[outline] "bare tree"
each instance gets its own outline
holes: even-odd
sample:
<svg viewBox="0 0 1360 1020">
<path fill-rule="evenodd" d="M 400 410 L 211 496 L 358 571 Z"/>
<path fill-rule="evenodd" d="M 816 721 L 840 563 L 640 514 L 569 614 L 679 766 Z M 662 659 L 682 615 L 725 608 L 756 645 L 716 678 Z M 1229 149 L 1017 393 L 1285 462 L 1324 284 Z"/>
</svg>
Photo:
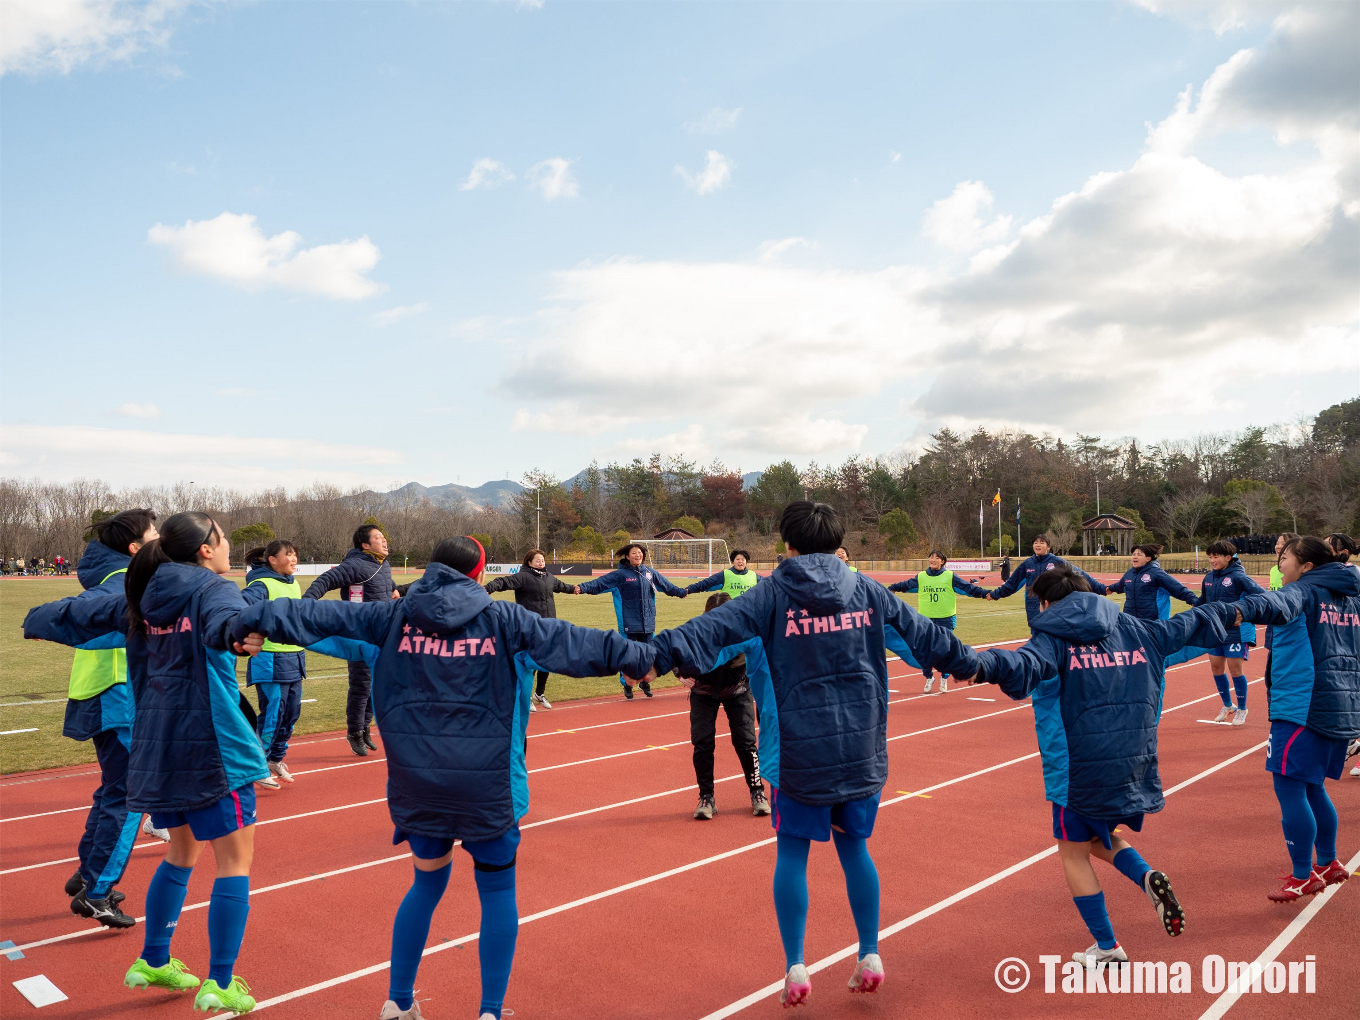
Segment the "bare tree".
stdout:
<svg viewBox="0 0 1360 1020">
<path fill-rule="evenodd" d="M 917 524 L 931 546 L 950 554 L 959 545 L 960 525 L 958 511 L 950 500 L 941 495 L 926 498 L 916 519 Z"/>
<path fill-rule="evenodd" d="M 1060 555 L 1066 554 L 1075 541 L 1078 534 L 1077 527 L 1072 515 L 1067 512 L 1058 512 L 1053 515 L 1050 520 L 1047 533 L 1055 551 Z"/>
<path fill-rule="evenodd" d="M 1263 533 L 1268 526 L 1275 504 L 1270 491 L 1264 488 L 1254 488 L 1237 493 L 1228 500 L 1227 507 L 1246 529 L 1247 534 L 1254 535 Z"/>
</svg>

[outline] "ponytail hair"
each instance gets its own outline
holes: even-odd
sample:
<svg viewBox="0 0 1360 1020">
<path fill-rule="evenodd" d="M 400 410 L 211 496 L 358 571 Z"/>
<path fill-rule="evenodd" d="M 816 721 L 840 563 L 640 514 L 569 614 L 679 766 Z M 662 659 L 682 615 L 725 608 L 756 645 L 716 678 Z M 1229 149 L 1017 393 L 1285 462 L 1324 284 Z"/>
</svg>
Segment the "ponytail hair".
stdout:
<svg viewBox="0 0 1360 1020">
<path fill-rule="evenodd" d="M 1322 540 L 1312 536 L 1307 536 L 1291 540 L 1281 552 L 1290 552 L 1300 564 L 1311 564 L 1315 567 L 1337 561 L 1336 557 L 1333 552 Z"/>
<path fill-rule="evenodd" d="M 441 540 L 434 548 L 431 554 L 430 562 L 443 564 L 474 579 L 482 573 L 486 562 L 486 553 L 480 542 L 469 536 L 457 536 Z"/>
<path fill-rule="evenodd" d="M 1147 543 L 1145 544 L 1134 545 L 1134 549 L 1141 552 L 1151 561 L 1157 561 L 1164 546 L 1153 543 Z"/>
<path fill-rule="evenodd" d="M 176 514 L 167 519 L 160 529 L 160 537 L 144 545 L 131 560 L 125 580 L 127 608 L 126 619 L 130 633 L 143 631 L 145 623 L 140 604 L 150 580 L 161 564 L 174 562 L 197 563 L 198 550 L 203 545 L 214 547 L 221 541 L 222 533 L 216 521 L 207 513 L 193 511 Z"/>
<path fill-rule="evenodd" d="M 1352 555 L 1357 552 L 1357 545 L 1354 539 L 1344 533 L 1333 533 L 1327 536 L 1326 542 L 1334 554 L 1334 562 L 1347 563 Z"/>
</svg>

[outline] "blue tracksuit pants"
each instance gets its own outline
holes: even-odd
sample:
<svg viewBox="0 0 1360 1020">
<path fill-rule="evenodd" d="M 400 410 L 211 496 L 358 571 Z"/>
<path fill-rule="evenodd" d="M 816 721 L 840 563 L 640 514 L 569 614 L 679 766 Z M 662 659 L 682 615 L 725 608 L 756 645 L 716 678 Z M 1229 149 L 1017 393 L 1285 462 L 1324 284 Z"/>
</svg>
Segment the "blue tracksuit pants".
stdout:
<svg viewBox="0 0 1360 1020">
<path fill-rule="evenodd" d="M 93 796 L 93 802 L 79 847 L 80 869 L 86 884 L 87 897 L 101 900 L 123 875 L 141 820 L 141 812 L 129 813 L 127 806 L 127 774 L 131 736 L 129 728 L 122 727 L 97 733 L 93 739 L 102 779 Z"/>
<path fill-rule="evenodd" d="M 300 716 L 301 692 L 301 681 L 284 682 L 261 682 L 255 684 L 259 705 L 257 717 L 257 735 L 267 760 L 273 762 L 280 762 L 284 760 L 294 727 Z"/>
</svg>

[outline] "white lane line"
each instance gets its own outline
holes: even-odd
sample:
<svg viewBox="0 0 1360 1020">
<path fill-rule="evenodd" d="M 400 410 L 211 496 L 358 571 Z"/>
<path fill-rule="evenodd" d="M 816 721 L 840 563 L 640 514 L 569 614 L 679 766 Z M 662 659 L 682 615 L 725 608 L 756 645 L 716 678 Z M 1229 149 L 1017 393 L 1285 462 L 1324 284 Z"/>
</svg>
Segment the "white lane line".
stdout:
<svg viewBox="0 0 1360 1020">
<path fill-rule="evenodd" d="M 656 715 L 569 728 L 563 728 L 537 733 L 528 734 L 527 740 L 566 733 L 571 734 L 596 729 L 673 717 L 680 715 L 688 715 L 689 709 L 680 711 Z"/>
<path fill-rule="evenodd" d="M 936 914 L 949 907 L 1057 853 L 1057 844 L 1008 867 L 881 930 L 878 937 L 881 941 Z M 781 991 L 783 978 L 703 1017 L 702 1020 L 723 1020 Z M 1187 787 L 1257 752 L 1267 745 L 1263 742 L 1211 767 L 1166 791 L 1166 797 Z M 807 966 L 809 973 L 815 973 L 858 954 L 858 942 Z M 898 800 L 911 799 L 910 795 L 882 803 L 880 807 Z"/>
<path fill-rule="evenodd" d="M 1339 890 L 1341 884 L 1328 886 L 1321 894 L 1314 896 L 1312 900 L 1268 946 L 1252 964 L 1251 973 L 1255 973 L 1269 967 L 1281 953 Z M 1244 992 L 1238 982 L 1233 982 L 1198 1020 L 1220 1020 Z M 1347 863 L 1347 869 L 1353 873 L 1360 864 L 1360 852 Z"/>
<path fill-rule="evenodd" d="M 6 818 L 0 818 L 0 823 L 12 822 L 37 818 L 79 811 L 90 811 L 90 804 L 75 807 L 31 814 L 22 816 L 14 816 Z"/>
</svg>

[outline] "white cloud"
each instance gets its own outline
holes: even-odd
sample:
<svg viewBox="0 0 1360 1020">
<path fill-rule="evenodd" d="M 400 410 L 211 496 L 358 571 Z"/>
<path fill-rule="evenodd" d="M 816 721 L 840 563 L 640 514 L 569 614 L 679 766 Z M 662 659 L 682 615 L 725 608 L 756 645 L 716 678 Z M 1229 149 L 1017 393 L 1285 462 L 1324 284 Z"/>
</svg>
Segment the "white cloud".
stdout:
<svg viewBox="0 0 1360 1020">
<path fill-rule="evenodd" d="M 142 404 L 129 402 L 121 405 L 116 411 L 120 416 L 141 419 L 152 419 L 160 417 L 161 411 L 155 403 L 146 403 Z"/>
<path fill-rule="evenodd" d="M 698 134 L 719 134 L 728 133 L 734 130 L 742 111 L 741 107 L 726 109 L 719 107 L 713 107 L 698 119 L 686 123 L 684 128 L 691 133 Z"/>
<path fill-rule="evenodd" d="M 558 157 L 553 157 L 542 161 L 532 166 L 526 175 L 532 187 L 538 190 L 544 199 L 548 201 L 564 198 L 579 198 L 578 185 L 570 170 L 574 160 Z"/>
<path fill-rule="evenodd" d="M 467 178 L 459 184 L 459 190 L 467 191 L 479 188 L 492 188 L 515 179 L 515 175 L 499 161 L 488 158 L 482 158 L 475 161 Z"/>
<path fill-rule="evenodd" d="M 0 73 L 20 72 L 37 73 L 53 71 L 64 74 L 89 61 L 100 62 L 126 60 L 148 48 L 165 45 L 171 33 L 174 20 L 187 4 L 187 0 L 155 0 L 146 4 L 118 0 L 5 0 L 0 10 Z"/>
<path fill-rule="evenodd" d="M 768 262 L 776 260 L 792 249 L 800 247 L 816 247 L 815 243 L 806 238 L 799 236 L 795 236 L 776 240 L 768 240 L 761 243 L 758 249 L 757 258 L 762 262 Z"/>
<path fill-rule="evenodd" d="M 188 221 L 181 227 L 157 224 L 148 231 L 148 241 L 170 249 L 178 267 L 185 271 L 222 280 L 247 289 L 274 288 L 346 300 L 362 299 L 383 292 L 387 287 L 365 277 L 380 259 L 379 249 L 366 237 L 300 249 L 301 235 L 291 230 L 268 237 L 260 230 L 253 215 L 224 212 L 212 220 Z"/>
<path fill-rule="evenodd" d="M 731 181 L 732 163 L 727 157 L 715 150 L 707 150 L 705 167 L 693 176 L 682 166 L 678 166 L 674 169 L 685 181 L 687 186 L 700 195 L 710 194 L 727 186 Z"/>
<path fill-rule="evenodd" d="M 899 163 L 902 158 L 902 153 L 896 151 L 890 150 L 889 156 L 890 156 L 889 162 L 893 164 Z"/>
<path fill-rule="evenodd" d="M 427 302 L 420 302 L 411 305 L 397 306 L 379 311 L 370 316 L 370 320 L 377 326 L 387 326 L 403 319 L 420 314 L 426 311 L 429 306 Z"/>
<path fill-rule="evenodd" d="M 1010 230 L 1012 220 L 1010 216 L 997 216 L 989 222 L 984 222 L 984 217 L 989 213 L 995 198 L 981 181 L 965 181 L 958 184 L 950 196 L 936 201 L 924 214 L 922 232 L 942 247 L 954 251 L 965 252 L 996 244 L 1005 238 Z"/>
<path fill-rule="evenodd" d="M 202 484 L 241 486 L 285 485 L 292 487 L 314 479 L 341 485 L 386 484 L 406 461 L 401 451 L 376 446 L 352 445 L 270 437 L 171 433 L 126 429 L 108 429 L 79 426 L 18 426 L 6 426 L 0 460 L 9 474 L 40 476 L 51 481 L 83 477 L 103 479 L 113 485 L 163 484 L 170 479 L 196 479 Z M 204 477 L 204 450 L 212 450 L 211 477 Z"/>
</svg>

